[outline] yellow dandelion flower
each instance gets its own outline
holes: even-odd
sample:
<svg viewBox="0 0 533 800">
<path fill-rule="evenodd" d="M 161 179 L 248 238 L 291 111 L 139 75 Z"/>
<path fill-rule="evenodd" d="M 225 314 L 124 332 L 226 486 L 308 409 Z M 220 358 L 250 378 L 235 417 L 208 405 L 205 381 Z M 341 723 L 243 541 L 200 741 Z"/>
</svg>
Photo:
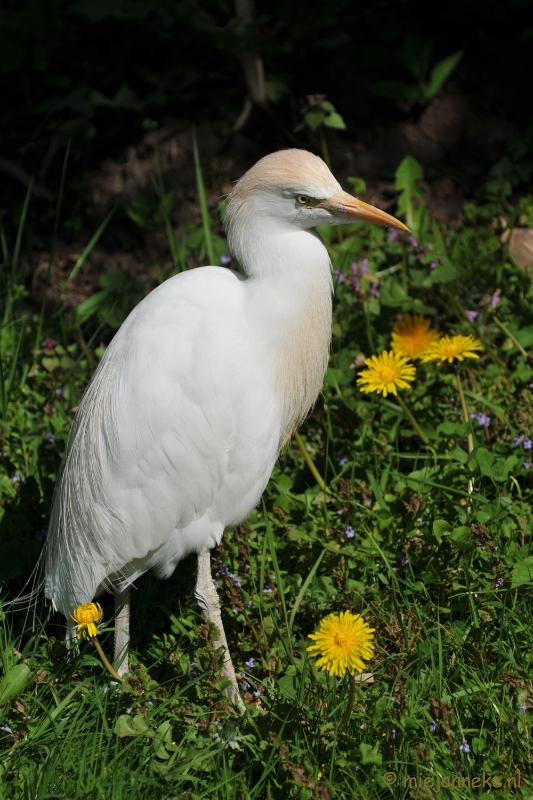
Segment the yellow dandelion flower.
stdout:
<svg viewBox="0 0 533 800">
<path fill-rule="evenodd" d="M 393 351 L 398 354 L 413 359 L 420 358 L 430 345 L 440 338 L 440 333 L 431 327 L 431 320 L 417 314 L 413 315 L 407 313 L 402 320 L 395 325 L 392 332 L 392 341 L 391 346 Z"/>
<path fill-rule="evenodd" d="M 97 636 L 97 631 L 96 624 L 100 622 L 103 616 L 103 610 L 99 603 L 86 603 L 78 606 L 70 617 L 78 624 L 77 634 L 77 638 L 86 637 L 93 638 Z"/>
<path fill-rule="evenodd" d="M 462 361 L 466 358 L 479 358 L 478 354 L 473 351 L 481 349 L 481 342 L 472 336 L 454 335 L 456 336 L 444 336 L 436 342 L 433 343 L 422 357 L 423 362 L 433 361 L 437 360 L 442 362 L 447 360 L 450 364 L 455 359 Z"/>
<path fill-rule="evenodd" d="M 320 657 L 316 663 L 319 668 L 333 675 L 344 676 L 347 670 L 352 675 L 356 672 L 362 672 L 365 667 L 363 659 L 368 660 L 372 658 L 374 650 L 373 637 L 374 629 L 369 627 L 360 614 L 353 615 L 350 611 L 344 611 L 339 615 L 331 614 L 321 621 L 317 632 L 308 636 L 316 642 L 307 648 L 311 655 Z"/>
<path fill-rule="evenodd" d="M 389 392 L 397 396 L 397 388 L 410 388 L 409 383 L 415 379 L 415 368 L 406 357 L 390 351 L 384 351 L 378 355 L 374 355 L 364 361 L 368 368 L 362 371 L 357 382 L 362 392 L 380 392 L 385 398 Z"/>
</svg>

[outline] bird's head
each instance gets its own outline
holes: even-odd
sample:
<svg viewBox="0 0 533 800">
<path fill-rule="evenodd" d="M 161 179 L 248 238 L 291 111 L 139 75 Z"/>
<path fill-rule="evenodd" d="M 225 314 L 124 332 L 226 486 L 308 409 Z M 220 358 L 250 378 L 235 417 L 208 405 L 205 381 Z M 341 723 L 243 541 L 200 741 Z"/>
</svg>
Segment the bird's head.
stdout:
<svg viewBox="0 0 533 800">
<path fill-rule="evenodd" d="M 354 197 L 343 190 L 322 159 L 308 151 L 296 149 L 289 149 L 272 153 L 259 160 L 237 183 L 228 198 L 224 220 L 228 234 L 229 245 L 236 256 L 242 260 L 243 234 L 256 221 L 264 231 L 273 223 L 277 230 L 304 230 L 327 224 L 335 225 L 357 221 L 363 221 L 408 231 L 405 225 L 389 214 Z"/>
</svg>

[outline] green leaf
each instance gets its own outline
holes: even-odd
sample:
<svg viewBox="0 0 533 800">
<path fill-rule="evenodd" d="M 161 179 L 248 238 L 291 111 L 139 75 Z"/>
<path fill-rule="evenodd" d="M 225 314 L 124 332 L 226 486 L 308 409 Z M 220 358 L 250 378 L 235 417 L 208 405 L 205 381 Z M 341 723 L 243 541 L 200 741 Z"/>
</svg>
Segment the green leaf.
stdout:
<svg viewBox="0 0 533 800">
<path fill-rule="evenodd" d="M 291 700 L 295 700 L 297 695 L 296 689 L 294 685 L 294 675 L 285 675 L 280 678 L 278 684 L 279 690 L 282 695 L 287 698 Z"/>
<path fill-rule="evenodd" d="M 429 79 L 424 89 L 426 97 L 431 98 L 436 94 L 450 74 L 455 69 L 463 55 L 462 50 L 445 58 L 436 64 L 431 71 Z"/>
<path fill-rule="evenodd" d="M 443 536 L 449 533 L 451 529 L 450 523 L 446 520 L 438 518 L 433 521 L 433 532 L 440 545 L 441 544 Z"/>
<path fill-rule="evenodd" d="M 485 448 L 479 447 L 476 451 L 475 457 L 481 473 L 487 477 L 494 477 L 494 472 L 493 466 L 494 460 L 494 454 Z"/>
<path fill-rule="evenodd" d="M 380 296 L 381 304 L 385 306 L 400 307 L 409 298 L 406 291 L 399 281 L 393 279 L 387 283 L 383 283 L 380 288 Z"/>
<path fill-rule="evenodd" d="M 366 182 L 363 178 L 355 177 L 348 177 L 347 180 L 350 185 L 351 185 L 353 193 L 356 195 L 361 195 L 366 193 L 367 186 Z"/>
<path fill-rule="evenodd" d="M 395 188 L 401 192 L 407 192 L 412 196 L 421 196 L 421 191 L 418 183 L 423 177 L 423 172 L 422 168 L 415 158 L 408 154 L 402 161 L 398 167 L 395 174 Z"/>
<path fill-rule="evenodd" d="M 366 765 L 373 765 L 380 766 L 382 762 L 382 755 L 378 751 L 378 745 L 373 746 L 365 743 L 361 743 L 359 748 L 361 755 L 361 764 Z"/>
<path fill-rule="evenodd" d="M 48 372 L 52 372 L 60 366 L 60 359 L 53 357 L 44 357 L 42 360 L 42 365 Z"/>
<path fill-rule="evenodd" d="M 120 715 L 117 720 L 114 727 L 114 733 L 120 737 L 135 736 L 153 734 L 141 713 L 137 713 L 134 717 L 126 714 Z"/>
<path fill-rule="evenodd" d="M 21 662 L 10 669 L 0 682 L 0 705 L 20 695 L 24 689 L 30 674 L 30 670 L 27 664 Z"/>
<path fill-rule="evenodd" d="M 311 129 L 315 130 L 321 125 L 324 120 L 325 115 L 321 112 L 307 112 L 304 117 L 305 121 Z"/>
<path fill-rule="evenodd" d="M 324 124 L 326 127 L 338 129 L 347 129 L 343 119 L 339 113 L 335 112 L 328 115 L 324 118 Z"/>
<path fill-rule="evenodd" d="M 448 538 L 457 549 L 462 550 L 469 550 L 474 548 L 474 541 L 472 532 L 470 528 L 466 526 L 460 526 L 455 528 Z"/>
<path fill-rule="evenodd" d="M 533 556 L 529 556 L 516 564 L 513 568 L 511 582 L 511 587 L 516 588 L 523 585 L 533 583 Z"/>
<path fill-rule="evenodd" d="M 170 756 L 165 747 L 172 747 L 172 726 L 170 721 L 167 720 L 159 725 L 153 739 L 154 752 L 157 757 L 166 760 L 170 758 Z"/>
</svg>

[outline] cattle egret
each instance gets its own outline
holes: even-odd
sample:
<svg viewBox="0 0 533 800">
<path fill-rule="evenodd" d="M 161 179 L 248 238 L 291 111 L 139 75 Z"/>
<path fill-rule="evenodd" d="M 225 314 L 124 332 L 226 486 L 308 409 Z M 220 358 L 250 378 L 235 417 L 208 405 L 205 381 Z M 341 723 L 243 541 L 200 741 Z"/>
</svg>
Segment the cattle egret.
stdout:
<svg viewBox="0 0 533 800">
<path fill-rule="evenodd" d="M 114 591 L 117 610 L 115 657 L 122 675 L 127 669 L 129 586 L 151 567 L 160 578 L 168 578 L 185 555 L 198 553 L 198 575 L 195 593 L 204 617 L 220 632 L 214 646 L 224 647 L 224 672 L 231 682 L 230 696 L 242 704 L 221 620 L 219 598 L 211 577 L 210 550 L 220 543 L 224 530 L 241 523 L 260 500 L 280 450 L 314 404 L 320 390 L 328 359 L 332 322 L 332 288 L 330 259 L 315 226 L 360 220 L 407 230 L 396 218 L 345 193 L 322 160 L 307 151 L 292 149 L 269 154 L 253 166 L 236 184 L 228 198 L 225 219 L 230 251 L 241 262 L 247 277 L 225 268 L 210 266 L 179 273 L 155 289 L 132 311 L 107 349 L 83 397 L 72 428 L 57 483 L 45 553 L 45 595 L 68 619 L 76 605 L 89 602 L 105 589 Z"/>
</svg>

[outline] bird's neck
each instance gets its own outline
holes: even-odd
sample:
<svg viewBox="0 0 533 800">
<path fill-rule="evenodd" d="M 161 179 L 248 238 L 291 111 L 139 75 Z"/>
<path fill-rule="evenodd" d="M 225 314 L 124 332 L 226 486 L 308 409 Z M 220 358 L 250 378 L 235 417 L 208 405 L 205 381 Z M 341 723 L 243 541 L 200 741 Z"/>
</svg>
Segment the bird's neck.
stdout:
<svg viewBox="0 0 533 800">
<path fill-rule="evenodd" d="M 278 230 L 276 236 L 264 228 L 253 239 L 255 247 L 243 265 L 249 276 L 246 286 L 249 302 L 248 309 L 251 323 L 258 334 L 257 341 L 261 343 L 266 359 L 270 361 L 281 410 L 280 444 L 284 444 L 314 403 L 320 391 L 328 360 L 332 326 L 331 279 L 331 268 L 328 254 L 319 236 L 313 231 Z"/>
</svg>

